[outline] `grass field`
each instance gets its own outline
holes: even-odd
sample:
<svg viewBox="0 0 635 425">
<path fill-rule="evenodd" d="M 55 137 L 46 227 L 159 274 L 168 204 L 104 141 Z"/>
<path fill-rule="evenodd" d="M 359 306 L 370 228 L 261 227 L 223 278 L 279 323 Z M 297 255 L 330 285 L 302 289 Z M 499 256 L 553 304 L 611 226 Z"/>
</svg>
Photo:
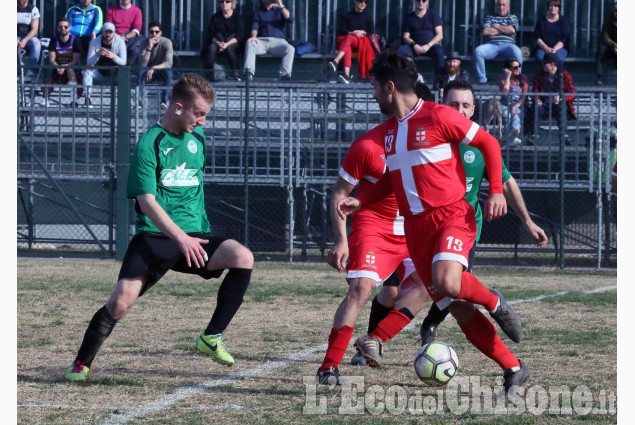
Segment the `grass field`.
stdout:
<svg viewBox="0 0 635 425">
<path fill-rule="evenodd" d="M 617 308 L 616 273 L 567 272 L 539 269 L 475 269 L 475 273 L 488 287 L 500 289 L 514 305 L 523 321 L 525 335 L 520 345 L 503 338 L 515 354 L 531 367 L 532 375 L 521 398 L 503 408 L 501 400 L 490 400 L 501 382 L 502 371 L 467 342 L 451 317 L 439 328 L 439 339 L 453 346 L 460 361 L 459 372 L 447 389 L 428 387 L 419 382 L 412 367 L 419 328 L 409 327 L 384 346 L 384 366 L 378 369 L 348 365 L 354 349 L 349 347 L 341 371 L 356 378 L 358 386 L 341 388 L 316 387 L 312 379 L 323 357 L 334 311 L 347 290 L 343 276 L 324 264 L 256 264 L 251 285 L 241 308 L 224 335 L 228 350 L 238 361 L 233 368 L 222 367 L 194 350 L 194 341 L 210 319 L 215 303 L 219 280 L 208 281 L 171 272 L 139 300 L 128 316 L 120 321 L 98 355 L 85 384 L 67 384 L 61 376 L 76 354 L 90 317 L 106 302 L 118 275 L 119 264 L 112 261 L 17 260 L 18 358 L 17 370 L 18 422 L 22 424 L 249 424 L 288 423 L 325 424 L 354 423 L 505 424 L 616 423 L 617 367 Z M 366 331 L 370 302 L 360 317 L 354 338 Z"/>
</svg>

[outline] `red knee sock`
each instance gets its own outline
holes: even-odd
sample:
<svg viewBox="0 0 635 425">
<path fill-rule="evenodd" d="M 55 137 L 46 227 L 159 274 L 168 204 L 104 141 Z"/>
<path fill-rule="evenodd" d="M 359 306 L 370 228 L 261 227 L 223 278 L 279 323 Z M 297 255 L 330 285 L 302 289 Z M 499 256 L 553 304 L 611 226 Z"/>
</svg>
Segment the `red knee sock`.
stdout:
<svg viewBox="0 0 635 425">
<path fill-rule="evenodd" d="M 332 366 L 338 367 L 344 356 L 354 332 L 354 327 L 348 326 L 343 326 L 339 329 L 332 328 L 328 341 L 328 347 L 322 364 L 318 371 L 324 370 Z"/>
<path fill-rule="evenodd" d="M 477 308 L 472 318 L 467 322 L 459 326 L 469 341 L 480 351 L 488 357 L 496 361 L 503 370 L 520 365 L 518 359 L 514 356 L 496 333 L 496 329 L 490 320 L 483 315 Z"/>
<path fill-rule="evenodd" d="M 467 272 L 463 272 L 461 282 L 461 288 L 457 297 L 455 298 L 473 302 L 471 303 L 481 305 L 489 311 L 493 311 L 496 307 L 499 298 L 495 295 L 487 288 L 472 274 Z"/>
<path fill-rule="evenodd" d="M 383 341 L 388 341 L 401 331 L 412 319 L 403 313 L 395 309 L 393 309 L 377 326 L 375 330 L 368 335 L 379 338 Z"/>
</svg>

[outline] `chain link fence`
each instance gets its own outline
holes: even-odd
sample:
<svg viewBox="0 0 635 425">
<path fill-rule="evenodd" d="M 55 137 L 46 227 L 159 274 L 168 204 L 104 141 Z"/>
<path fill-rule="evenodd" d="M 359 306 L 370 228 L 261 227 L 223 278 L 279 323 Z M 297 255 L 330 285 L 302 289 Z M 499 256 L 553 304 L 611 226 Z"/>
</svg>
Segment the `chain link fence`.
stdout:
<svg viewBox="0 0 635 425">
<path fill-rule="evenodd" d="M 371 84 L 292 83 L 276 81 L 240 82 L 228 81 L 214 84 L 219 98 L 208 115 L 204 130 L 207 136 L 206 205 L 214 233 L 242 241 L 262 258 L 300 260 L 323 257 L 332 245 L 329 201 L 339 168 L 351 142 L 385 120 L 372 96 Z M 22 82 L 18 83 L 17 187 L 18 207 L 17 240 L 19 254 L 67 253 L 120 258 L 134 229 L 131 203 L 120 196 L 126 185 L 117 178 L 128 165 L 122 158 L 128 158 L 138 137 L 160 117 L 160 86 L 147 86 L 142 109 L 138 107 L 140 96 L 135 85 L 119 76 L 107 84 L 93 87 L 93 108 L 72 105 L 71 86 Z M 533 220 L 547 231 L 550 241 L 546 249 L 535 248 L 515 214 L 485 225 L 477 254 L 478 263 L 518 262 L 541 265 L 604 267 L 615 265 L 615 197 L 610 190 L 610 175 L 615 158 L 616 90 L 606 89 L 579 89 L 575 95 L 576 120 L 555 123 L 554 118 L 534 116 L 532 134 L 528 129 L 530 115 L 525 108 L 517 143 L 510 139 L 510 128 L 497 107 L 504 93 L 477 90 L 478 119 L 500 142 L 505 163 L 520 186 Z M 41 103 L 43 90 L 51 90 L 48 107 Z M 487 184 L 482 185 L 481 194 L 487 196 Z"/>
</svg>

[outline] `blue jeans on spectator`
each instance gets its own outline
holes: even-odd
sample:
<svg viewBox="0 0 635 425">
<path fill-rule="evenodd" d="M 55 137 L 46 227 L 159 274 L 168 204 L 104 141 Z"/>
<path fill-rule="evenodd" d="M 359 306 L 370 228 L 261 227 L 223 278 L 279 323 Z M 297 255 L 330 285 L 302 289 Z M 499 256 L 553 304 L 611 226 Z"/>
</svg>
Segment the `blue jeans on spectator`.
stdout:
<svg viewBox="0 0 635 425">
<path fill-rule="evenodd" d="M 561 68 L 563 64 L 565 59 L 568 55 L 568 51 L 564 48 L 560 48 L 562 49 L 557 50 L 555 54 L 558 57 L 559 63 L 560 61 L 559 65 Z M 536 58 L 538 62 L 542 62 L 546 52 L 542 49 L 538 48 L 536 51 Z"/>
<path fill-rule="evenodd" d="M 38 38 L 32 37 L 27 43 L 25 47 L 27 51 L 29 57 L 27 65 L 37 65 L 40 57 L 41 49 L 41 44 Z M 23 37 L 17 37 L 17 41 L 21 41 Z"/>
<path fill-rule="evenodd" d="M 173 83 L 173 69 L 169 68 L 162 69 L 154 69 L 152 81 L 162 81 L 167 88 L 162 90 L 161 91 L 161 103 L 167 103 L 170 97 Z M 141 68 L 138 74 L 138 82 L 140 101 L 141 105 L 144 97 L 146 81 L 146 76 L 150 68 L 146 66 Z"/>
<path fill-rule="evenodd" d="M 444 51 L 440 44 L 435 44 L 423 55 L 430 57 L 434 62 L 434 71 L 435 75 L 440 75 L 441 70 L 445 67 Z M 396 53 L 403 54 L 413 56 L 424 56 L 422 55 L 415 55 L 414 51 L 410 45 L 405 44 L 400 46 Z"/>
<path fill-rule="evenodd" d="M 513 128 L 517 128 L 520 133 L 521 127 L 521 122 L 522 106 L 516 109 L 514 114 L 511 113 L 511 109 L 506 105 L 501 105 L 502 109 L 502 114 L 505 131 L 508 134 Z"/>
<path fill-rule="evenodd" d="M 481 84 L 487 82 L 485 63 L 485 60 L 488 60 L 496 58 L 515 58 L 522 65 L 523 57 L 521 49 L 515 44 L 507 42 L 496 42 L 494 43 L 486 43 L 478 46 L 474 51 L 473 59 L 475 64 L 477 76 L 477 82 Z"/>
</svg>

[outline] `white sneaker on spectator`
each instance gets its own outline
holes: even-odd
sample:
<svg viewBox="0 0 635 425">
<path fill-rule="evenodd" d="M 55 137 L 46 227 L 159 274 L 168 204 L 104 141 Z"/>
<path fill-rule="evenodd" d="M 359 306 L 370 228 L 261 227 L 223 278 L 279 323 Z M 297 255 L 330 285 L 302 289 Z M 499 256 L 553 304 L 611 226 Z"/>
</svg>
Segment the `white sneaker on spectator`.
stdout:
<svg viewBox="0 0 635 425">
<path fill-rule="evenodd" d="M 348 84 L 350 83 L 350 79 L 343 75 L 339 75 L 337 81 L 338 79 L 338 83 L 344 84 Z"/>
</svg>

